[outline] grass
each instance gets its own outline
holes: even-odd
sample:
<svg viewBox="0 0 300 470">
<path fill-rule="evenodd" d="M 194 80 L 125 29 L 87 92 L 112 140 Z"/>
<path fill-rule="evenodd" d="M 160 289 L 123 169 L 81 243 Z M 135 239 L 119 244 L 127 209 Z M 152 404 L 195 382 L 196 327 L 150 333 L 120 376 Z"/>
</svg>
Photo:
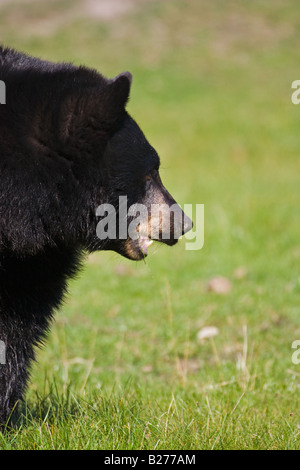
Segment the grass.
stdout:
<svg viewBox="0 0 300 470">
<path fill-rule="evenodd" d="M 292 363 L 292 341 L 300 339 L 299 206 L 300 143 L 298 130 L 300 108 L 291 103 L 291 82 L 298 78 L 299 24 L 296 0 L 269 2 L 265 1 L 201 0 L 162 2 L 154 0 L 145 2 L 108 21 L 99 19 L 90 11 L 81 9 L 86 2 L 45 2 L 7 3 L 1 6 L 0 23 L 2 42 L 50 60 L 69 60 L 95 67 L 109 77 L 128 69 L 134 77 L 129 109 L 161 156 L 163 181 L 179 203 L 205 203 L 205 245 L 201 251 L 186 251 L 184 240 L 177 247 L 154 247 L 146 263 L 132 263 L 111 253 L 97 253 L 88 259 L 84 271 L 70 286 L 70 293 L 63 307 L 57 314 L 46 347 L 39 351 L 20 421 L 10 433 L 0 435 L 1 449 L 299 449 L 300 423 L 299 400 L 300 366 Z M 220 274 L 231 282 L 231 290 L 223 296 L 207 289 L 207 282 Z M 205 326 L 216 326 L 220 334 L 202 342 L 197 341 L 197 332 Z"/>
</svg>

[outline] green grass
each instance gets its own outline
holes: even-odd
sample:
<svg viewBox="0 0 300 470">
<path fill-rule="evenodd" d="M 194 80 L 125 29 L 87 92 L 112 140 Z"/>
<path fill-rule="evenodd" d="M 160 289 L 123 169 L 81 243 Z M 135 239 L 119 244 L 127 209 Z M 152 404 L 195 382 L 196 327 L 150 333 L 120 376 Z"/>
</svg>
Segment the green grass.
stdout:
<svg viewBox="0 0 300 470">
<path fill-rule="evenodd" d="M 205 203 L 205 245 L 201 251 L 186 251 L 184 239 L 177 247 L 154 247 L 146 263 L 133 263 L 110 253 L 99 253 L 90 257 L 83 272 L 70 286 L 70 293 L 63 307 L 57 314 L 46 347 L 39 351 L 20 421 L 11 432 L 0 436 L 1 449 L 300 449 L 300 366 L 292 363 L 292 342 L 300 337 L 300 255 L 299 240 L 300 108 L 291 103 L 291 82 L 299 77 L 299 22 L 297 1 L 196 0 L 164 2 L 152 0 L 108 21 L 103 21 L 86 14 L 76 14 L 81 2 L 56 2 L 56 6 L 38 1 L 15 6 L 12 1 L 1 7 L 0 23 L 2 42 L 50 60 L 67 60 L 95 67 L 109 77 L 129 69 L 134 77 L 129 109 L 161 156 L 163 181 L 179 203 Z M 231 280 L 232 290 L 223 296 L 207 290 L 207 282 L 219 274 Z M 196 334 L 203 326 L 216 326 L 219 335 L 200 343 Z M 242 267 L 243 276 L 238 276 L 236 270 Z"/>
</svg>

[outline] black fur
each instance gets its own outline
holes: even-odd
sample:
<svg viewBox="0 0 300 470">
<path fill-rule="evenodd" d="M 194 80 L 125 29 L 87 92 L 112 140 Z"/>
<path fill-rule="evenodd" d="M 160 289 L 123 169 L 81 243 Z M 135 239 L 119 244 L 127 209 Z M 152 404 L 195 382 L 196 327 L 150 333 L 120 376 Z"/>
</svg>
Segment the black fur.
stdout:
<svg viewBox="0 0 300 470">
<path fill-rule="evenodd" d="M 0 423 L 6 423 L 17 402 L 22 398 L 28 379 L 31 362 L 34 358 L 34 348 L 42 342 L 50 325 L 53 312 L 60 304 L 67 287 L 67 280 L 79 270 L 83 252 L 111 249 L 133 259 L 141 259 L 133 245 L 128 249 L 128 241 L 120 240 L 113 241 L 99 240 L 96 234 L 97 219 L 95 212 L 100 203 L 117 204 L 119 195 L 127 195 L 129 204 L 152 200 L 159 191 L 170 204 L 175 202 L 163 187 L 158 174 L 159 158 L 125 108 L 129 96 L 131 76 L 128 72 L 109 80 L 94 70 L 65 63 L 56 64 L 34 58 L 7 48 L 0 47 L 0 79 L 6 83 L 6 105 L 0 105 L 0 339 L 6 346 L 6 364 L 0 364 Z M 171 244 L 177 240 L 164 240 Z"/>
</svg>

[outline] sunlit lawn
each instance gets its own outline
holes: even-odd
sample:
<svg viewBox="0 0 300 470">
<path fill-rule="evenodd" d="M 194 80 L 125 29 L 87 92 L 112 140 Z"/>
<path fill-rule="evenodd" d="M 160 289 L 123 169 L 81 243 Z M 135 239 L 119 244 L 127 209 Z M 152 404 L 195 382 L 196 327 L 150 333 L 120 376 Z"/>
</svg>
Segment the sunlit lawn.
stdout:
<svg viewBox="0 0 300 470">
<path fill-rule="evenodd" d="M 300 337 L 299 206 L 300 143 L 299 136 L 300 108 L 291 103 L 291 81 L 300 78 L 298 70 L 300 41 L 296 2 L 193 1 L 149 2 L 109 21 L 72 16 L 69 2 L 60 2 L 59 10 L 41 1 L 37 10 L 31 4 L 16 8 L 10 4 L 2 7 L 0 19 L 1 37 L 4 43 L 47 59 L 71 61 L 95 67 L 109 77 L 128 69 L 134 74 L 131 97 L 128 108 L 160 155 L 162 162 L 161 177 L 179 204 L 205 204 L 205 243 L 202 251 L 185 250 L 186 239 L 175 247 L 154 246 L 146 262 L 133 263 L 111 253 L 96 253 L 87 260 L 85 269 L 70 287 L 70 295 L 57 315 L 46 346 L 39 352 L 21 421 L 14 430 L 0 438 L 2 448 L 79 449 L 87 448 L 122 449 L 299 449 L 300 418 L 299 407 L 300 366 L 292 363 L 292 342 Z M 232 285 L 227 293 L 221 295 L 207 288 L 209 281 L 216 276 L 224 276 Z M 197 333 L 207 325 L 217 327 L 218 335 L 202 341 L 197 340 Z M 23 15 L 24 26 L 15 27 L 14 17 L 18 22 Z"/>
</svg>

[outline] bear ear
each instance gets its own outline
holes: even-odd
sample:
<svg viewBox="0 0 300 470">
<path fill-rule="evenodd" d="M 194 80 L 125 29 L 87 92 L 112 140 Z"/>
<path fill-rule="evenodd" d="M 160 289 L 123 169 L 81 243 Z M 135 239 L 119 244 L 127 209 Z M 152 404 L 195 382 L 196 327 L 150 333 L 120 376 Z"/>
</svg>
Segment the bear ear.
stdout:
<svg viewBox="0 0 300 470">
<path fill-rule="evenodd" d="M 105 79 L 105 84 L 104 91 L 101 93 L 98 88 L 93 88 L 88 92 L 82 92 L 78 97 L 78 93 L 71 91 L 69 95 L 63 101 L 60 107 L 59 114 L 59 133 L 64 141 L 74 136 L 79 129 L 86 129 L 88 120 L 90 122 L 94 121 L 94 127 L 101 127 L 101 123 L 105 122 L 110 125 L 114 122 L 119 119 L 124 112 L 129 96 L 132 79 L 131 73 L 127 72 L 123 72 L 114 78 L 109 80 Z"/>
<path fill-rule="evenodd" d="M 131 84 L 132 82 L 132 74 L 127 71 L 118 75 L 114 78 L 109 81 L 109 94 L 112 101 L 115 106 L 119 108 L 125 108 L 127 102 L 129 98 Z"/>
</svg>

